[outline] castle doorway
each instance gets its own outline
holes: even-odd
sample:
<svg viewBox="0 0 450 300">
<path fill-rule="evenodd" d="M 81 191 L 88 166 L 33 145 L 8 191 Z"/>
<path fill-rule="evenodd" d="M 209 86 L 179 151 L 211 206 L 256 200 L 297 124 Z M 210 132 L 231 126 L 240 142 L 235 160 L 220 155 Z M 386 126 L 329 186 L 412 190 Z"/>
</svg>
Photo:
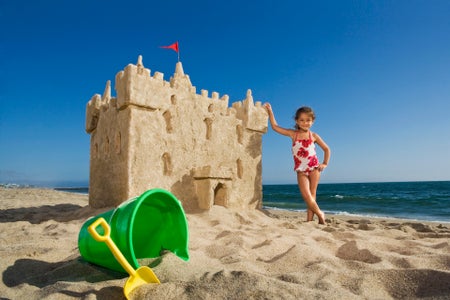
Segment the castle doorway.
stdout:
<svg viewBox="0 0 450 300">
<path fill-rule="evenodd" d="M 228 197 L 228 195 L 227 190 L 225 185 L 221 183 L 218 183 L 214 190 L 214 200 L 213 204 L 222 206 L 227 207 Z"/>
</svg>

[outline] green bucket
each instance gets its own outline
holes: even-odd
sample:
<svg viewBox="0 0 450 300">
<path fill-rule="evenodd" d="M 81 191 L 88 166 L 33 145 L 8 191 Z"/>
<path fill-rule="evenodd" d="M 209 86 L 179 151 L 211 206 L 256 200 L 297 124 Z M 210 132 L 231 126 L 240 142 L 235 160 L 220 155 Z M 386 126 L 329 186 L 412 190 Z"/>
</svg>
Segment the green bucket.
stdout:
<svg viewBox="0 0 450 300">
<path fill-rule="evenodd" d="M 135 269 L 139 268 L 138 259 L 159 257 L 164 250 L 169 250 L 185 261 L 189 261 L 188 246 L 188 229 L 186 217 L 180 201 L 171 193 L 162 189 L 153 189 L 147 191 L 140 196 L 126 201 L 116 208 L 89 219 L 84 223 L 79 233 L 78 245 L 81 256 L 87 261 L 120 272 L 126 272 L 117 261 L 105 243 L 96 241 L 89 233 L 87 229 L 92 223 L 100 217 L 104 218 L 111 228 L 111 238 L 127 260 Z M 103 234 L 102 229 L 98 228 L 98 233 Z"/>
</svg>

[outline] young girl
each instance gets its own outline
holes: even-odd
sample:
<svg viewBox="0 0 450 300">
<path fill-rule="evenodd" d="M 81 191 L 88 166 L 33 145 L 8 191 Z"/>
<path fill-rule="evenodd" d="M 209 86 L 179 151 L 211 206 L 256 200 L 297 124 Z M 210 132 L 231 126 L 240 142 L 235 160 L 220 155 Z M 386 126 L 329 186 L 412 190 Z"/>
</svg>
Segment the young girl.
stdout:
<svg viewBox="0 0 450 300">
<path fill-rule="evenodd" d="M 319 220 L 319 224 L 325 224 L 325 215 L 320 209 L 316 201 L 316 193 L 320 177 L 320 172 L 324 170 L 327 166 L 330 158 L 330 149 L 319 135 L 310 131 L 315 119 L 315 115 L 312 109 L 308 107 L 302 107 L 298 109 L 295 115 L 295 130 L 291 129 L 286 129 L 279 126 L 276 121 L 270 103 L 263 104 L 268 112 L 271 126 L 274 131 L 280 134 L 290 137 L 292 140 L 292 150 L 294 158 L 294 169 L 297 173 L 297 180 L 300 191 L 303 198 L 308 207 L 307 212 L 307 221 L 312 221 L 316 214 Z M 322 163 L 319 162 L 316 154 L 314 142 L 318 144 L 324 152 L 324 158 Z"/>
</svg>

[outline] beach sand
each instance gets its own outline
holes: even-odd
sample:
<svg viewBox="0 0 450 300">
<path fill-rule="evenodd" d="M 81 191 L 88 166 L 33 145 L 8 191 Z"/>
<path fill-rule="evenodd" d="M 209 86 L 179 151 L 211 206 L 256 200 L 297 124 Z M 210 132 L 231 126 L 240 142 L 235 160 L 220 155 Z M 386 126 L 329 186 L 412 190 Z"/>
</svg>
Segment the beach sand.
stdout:
<svg viewBox="0 0 450 300">
<path fill-rule="evenodd" d="M 387 219 L 327 216 L 327 225 L 319 225 L 315 222 L 306 222 L 304 213 L 277 211 L 232 211 L 215 205 L 211 211 L 187 214 L 190 238 L 189 246 L 190 260 L 185 262 L 171 253 L 165 253 L 161 263 L 153 269 L 162 284 L 148 284 L 135 289 L 132 294 L 134 299 L 450 299 L 450 224 Z M 95 210 L 88 207 L 88 196 L 46 189 L 19 188 L 14 189 L 1 188 L 0 193 L 0 244 L 2 280 L 0 284 L 0 299 L 124 299 L 122 287 L 129 276 L 87 263 L 80 256 L 77 243 L 79 230 L 87 218 L 109 209 Z"/>
</svg>

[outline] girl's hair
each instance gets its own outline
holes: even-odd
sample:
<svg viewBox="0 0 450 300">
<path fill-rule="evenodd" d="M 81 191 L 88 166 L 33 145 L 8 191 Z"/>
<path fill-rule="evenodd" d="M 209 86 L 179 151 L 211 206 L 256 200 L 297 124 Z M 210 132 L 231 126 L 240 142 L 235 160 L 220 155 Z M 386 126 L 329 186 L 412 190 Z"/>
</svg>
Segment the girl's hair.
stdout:
<svg viewBox="0 0 450 300">
<path fill-rule="evenodd" d="M 304 106 L 297 109 L 296 113 L 294 117 L 295 121 L 299 120 L 300 114 L 304 113 L 308 115 L 312 118 L 313 122 L 315 119 L 315 114 L 311 107 Z M 299 129 L 299 127 L 296 123 L 295 125 L 295 129 Z"/>
</svg>

